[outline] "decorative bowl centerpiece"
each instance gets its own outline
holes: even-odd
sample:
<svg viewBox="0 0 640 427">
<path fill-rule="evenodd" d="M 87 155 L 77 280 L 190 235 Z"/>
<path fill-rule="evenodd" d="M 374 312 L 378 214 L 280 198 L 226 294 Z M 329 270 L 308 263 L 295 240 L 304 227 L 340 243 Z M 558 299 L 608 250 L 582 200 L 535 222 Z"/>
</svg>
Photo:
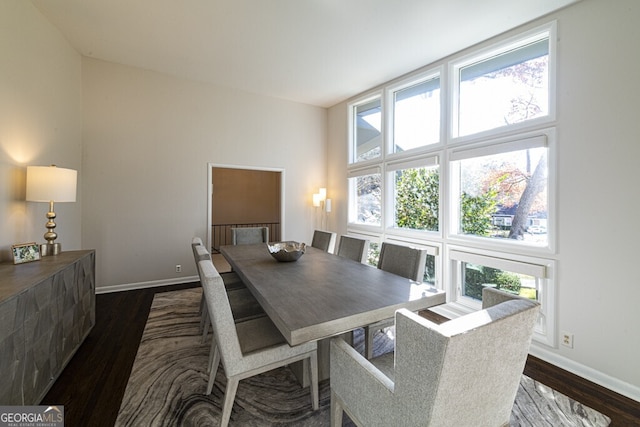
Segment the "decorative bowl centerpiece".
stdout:
<svg viewBox="0 0 640 427">
<path fill-rule="evenodd" d="M 292 241 L 273 243 L 268 244 L 268 248 L 270 253 L 277 261 L 284 262 L 290 262 L 298 260 L 304 253 L 306 248 L 306 244 Z"/>
</svg>

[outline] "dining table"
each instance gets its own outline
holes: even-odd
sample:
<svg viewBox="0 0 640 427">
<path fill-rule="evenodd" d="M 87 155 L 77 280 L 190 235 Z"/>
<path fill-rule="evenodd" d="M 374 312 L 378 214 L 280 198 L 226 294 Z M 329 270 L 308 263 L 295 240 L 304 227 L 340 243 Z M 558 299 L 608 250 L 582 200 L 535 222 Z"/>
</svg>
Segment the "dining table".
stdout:
<svg viewBox="0 0 640 427">
<path fill-rule="evenodd" d="M 321 379 L 329 377 L 329 339 L 341 335 L 348 339 L 352 330 L 386 319 L 393 318 L 396 310 L 402 308 L 417 311 L 445 303 L 446 295 L 444 291 L 426 283 L 417 282 L 383 270 L 309 246 L 298 260 L 291 262 L 281 262 L 272 257 L 266 243 L 257 244 L 220 246 L 220 252 L 253 295 L 290 345 L 294 346 L 309 341 L 318 341 L 319 375 Z"/>
</svg>

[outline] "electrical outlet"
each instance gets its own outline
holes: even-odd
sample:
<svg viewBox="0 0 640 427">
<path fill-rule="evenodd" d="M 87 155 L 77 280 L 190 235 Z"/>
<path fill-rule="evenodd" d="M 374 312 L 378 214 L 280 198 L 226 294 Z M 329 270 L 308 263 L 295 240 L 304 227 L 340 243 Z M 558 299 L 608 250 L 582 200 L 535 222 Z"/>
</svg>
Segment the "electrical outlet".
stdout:
<svg viewBox="0 0 640 427">
<path fill-rule="evenodd" d="M 572 333 L 564 332 L 562 332 L 561 337 L 561 344 L 566 347 L 573 348 L 573 338 L 574 338 Z"/>
<path fill-rule="evenodd" d="M 176 273 L 180 273 L 182 270 L 182 268 L 180 264 L 177 264 L 175 267 L 175 269 Z"/>
</svg>

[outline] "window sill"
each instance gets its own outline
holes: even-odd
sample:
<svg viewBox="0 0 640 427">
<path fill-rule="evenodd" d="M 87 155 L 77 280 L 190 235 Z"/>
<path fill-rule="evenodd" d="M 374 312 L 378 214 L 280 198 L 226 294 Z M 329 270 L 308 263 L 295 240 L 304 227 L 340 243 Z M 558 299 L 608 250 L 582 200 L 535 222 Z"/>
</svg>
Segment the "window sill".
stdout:
<svg viewBox="0 0 640 427">
<path fill-rule="evenodd" d="M 454 319 L 476 311 L 469 307 L 455 302 L 451 302 L 440 305 L 431 307 L 430 306 L 429 310 L 435 313 L 450 319 Z"/>
</svg>

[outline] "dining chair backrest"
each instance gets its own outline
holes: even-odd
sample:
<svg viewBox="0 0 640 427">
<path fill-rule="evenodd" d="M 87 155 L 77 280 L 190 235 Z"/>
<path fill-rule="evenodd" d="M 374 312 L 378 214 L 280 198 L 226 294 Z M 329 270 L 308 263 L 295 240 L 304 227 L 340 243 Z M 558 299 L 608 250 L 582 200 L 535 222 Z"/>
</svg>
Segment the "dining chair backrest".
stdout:
<svg viewBox="0 0 640 427">
<path fill-rule="evenodd" d="M 315 230 L 312 240 L 311 246 L 324 251 L 328 252 L 333 253 L 335 246 L 336 237 L 336 233 L 327 231 Z"/>
<path fill-rule="evenodd" d="M 191 245 L 193 252 L 195 259 L 196 257 L 196 262 L 198 261 L 197 257 L 196 248 L 199 246 L 203 246 L 203 243 L 200 237 L 194 237 L 192 240 Z"/>
<path fill-rule="evenodd" d="M 415 281 L 423 282 L 427 253 L 426 249 L 414 248 L 411 247 L 383 242 L 381 248 L 377 268 Z"/>
<path fill-rule="evenodd" d="M 269 231 L 268 227 L 242 227 L 238 228 L 231 228 L 232 238 L 232 245 L 254 244 L 263 243 L 268 243 L 269 239 Z"/>
<path fill-rule="evenodd" d="M 200 245 L 194 245 L 193 248 L 195 260 L 197 262 L 201 260 L 208 259 L 210 260 L 211 258 L 210 254 L 204 246 Z"/>
<path fill-rule="evenodd" d="M 370 244 L 369 240 L 342 235 L 340 238 L 337 255 L 354 260 L 355 261 L 364 263 L 366 260 Z"/>
<path fill-rule="evenodd" d="M 215 339 L 219 349 L 221 358 L 225 371 L 229 374 L 228 370 L 239 363 L 242 358 L 242 354 L 228 297 L 223 280 L 211 261 L 212 260 L 203 260 L 198 262 L 198 267 L 200 278 L 213 328 Z"/>
<path fill-rule="evenodd" d="M 450 419 L 460 410 L 459 402 L 455 403 L 445 396 L 451 396 L 464 389 L 464 395 L 489 419 L 475 420 L 479 425 L 500 425 L 509 418 L 526 360 L 535 323 L 538 317 L 539 305 L 533 301 L 513 300 L 502 303 L 435 326 L 429 322 L 422 322 L 422 318 L 412 313 L 396 314 L 396 364 L 395 389 L 399 400 L 410 398 L 416 401 L 417 394 L 426 389 L 422 384 L 436 385 L 437 391 L 432 398 L 422 400 L 425 406 L 415 408 L 416 421 L 421 417 L 420 413 L 429 414 L 433 425 L 440 425 Z M 457 425 L 465 425 L 476 416 L 470 410 L 465 419 L 462 415 Z M 419 359 L 430 363 L 415 363 Z M 460 369 L 461 363 L 466 365 L 464 369 Z M 496 421 L 490 424 L 491 417 Z"/>
</svg>

